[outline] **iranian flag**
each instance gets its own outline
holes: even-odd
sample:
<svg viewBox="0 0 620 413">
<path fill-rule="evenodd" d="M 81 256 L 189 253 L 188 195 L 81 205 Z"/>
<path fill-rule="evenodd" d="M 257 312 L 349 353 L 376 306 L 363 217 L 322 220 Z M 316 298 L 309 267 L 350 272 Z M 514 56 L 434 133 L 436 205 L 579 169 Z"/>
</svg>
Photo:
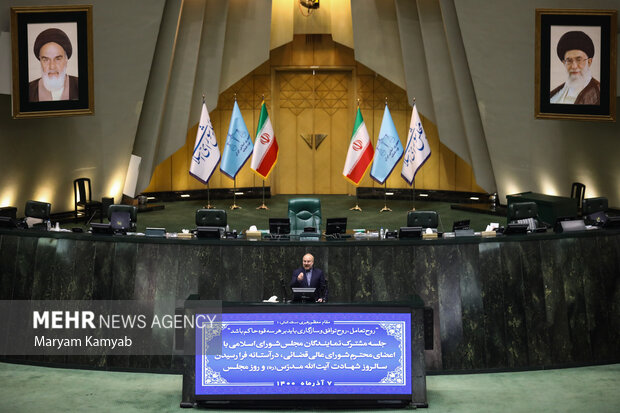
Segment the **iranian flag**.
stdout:
<svg viewBox="0 0 620 413">
<path fill-rule="evenodd" d="M 345 178 L 357 186 L 368 169 L 373 159 L 374 151 L 370 138 L 359 107 L 358 108 L 352 136 L 349 146 L 343 172 Z"/>
<path fill-rule="evenodd" d="M 266 180 L 277 161 L 278 155 L 278 146 L 271 122 L 269 118 L 264 100 L 261 105 L 261 109 L 257 131 L 257 135 L 254 144 L 251 163 L 251 169 L 253 170 L 264 179 Z"/>
</svg>

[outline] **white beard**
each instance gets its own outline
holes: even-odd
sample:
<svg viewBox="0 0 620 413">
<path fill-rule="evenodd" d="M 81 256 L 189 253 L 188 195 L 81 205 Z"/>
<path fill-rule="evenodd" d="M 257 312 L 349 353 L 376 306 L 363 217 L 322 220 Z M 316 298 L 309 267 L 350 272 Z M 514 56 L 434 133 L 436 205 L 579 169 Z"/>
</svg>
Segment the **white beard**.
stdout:
<svg viewBox="0 0 620 413">
<path fill-rule="evenodd" d="M 42 77 L 45 88 L 51 92 L 60 90 L 64 87 L 66 75 L 66 66 L 59 74 L 57 77 L 50 77 L 47 72 L 42 73 Z"/>
<path fill-rule="evenodd" d="M 592 78 L 589 65 L 587 63 L 579 74 L 569 75 L 569 76 L 566 82 L 566 86 L 573 90 L 580 91 L 585 88 Z"/>
</svg>

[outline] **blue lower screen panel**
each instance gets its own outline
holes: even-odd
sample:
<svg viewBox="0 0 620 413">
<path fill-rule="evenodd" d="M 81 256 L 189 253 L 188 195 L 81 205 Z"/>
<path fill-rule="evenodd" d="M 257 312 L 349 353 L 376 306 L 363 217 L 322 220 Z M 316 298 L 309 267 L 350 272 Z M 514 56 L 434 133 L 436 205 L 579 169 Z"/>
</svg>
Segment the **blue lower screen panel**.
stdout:
<svg viewBox="0 0 620 413">
<path fill-rule="evenodd" d="M 321 312 L 281 313 L 224 313 L 217 332 L 221 339 L 221 350 L 216 355 L 209 351 L 209 344 L 213 339 L 213 331 L 206 327 L 196 330 L 195 383 L 195 395 L 197 399 L 219 399 L 223 396 L 239 397 L 296 395 L 308 398 L 322 397 L 328 395 L 374 395 L 400 399 L 411 399 L 413 388 L 412 381 L 411 338 L 412 320 L 410 312 L 367 313 L 363 312 Z"/>
</svg>

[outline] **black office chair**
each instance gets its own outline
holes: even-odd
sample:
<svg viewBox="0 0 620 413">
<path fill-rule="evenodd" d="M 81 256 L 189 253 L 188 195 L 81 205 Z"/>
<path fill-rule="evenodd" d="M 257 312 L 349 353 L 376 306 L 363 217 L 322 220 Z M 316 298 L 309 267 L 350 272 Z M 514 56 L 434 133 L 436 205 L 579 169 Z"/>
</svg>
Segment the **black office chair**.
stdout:
<svg viewBox="0 0 620 413">
<path fill-rule="evenodd" d="M 536 202 L 523 202 L 519 203 L 512 203 L 508 206 L 507 219 L 509 224 L 528 224 L 527 230 L 534 230 L 539 228 L 540 224 L 538 214 L 538 208 Z"/>
<path fill-rule="evenodd" d="M 581 183 L 577 182 L 573 182 L 572 184 L 571 191 L 571 198 L 575 199 L 577 204 L 578 210 L 580 210 L 582 206 L 585 195 L 585 185 Z"/>
<path fill-rule="evenodd" d="M 582 214 L 585 222 L 589 224 L 596 225 L 604 225 L 608 218 L 606 212 L 608 209 L 608 199 L 604 197 L 596 197 L 592 198 L 588 198 L 583 200 L 582 209 Z"/>
<path fill-rule="evenodd" d="M 7 217 L 16 220 L 17 216 L 17 207 L 8 206 L 6 207 L 0 207 L 0 217 Z"/>
<path fill-rule="evenodd" d="M 226 227 L 227 223 L 227 214 L 226 210 L 220 209 L 207 209 L 203 208 L 197 210 L 195 216 L 195 221 L 197 226 L 224 227 Z"/>
<path fill-rule="evenodd" d="M 417 227 L 437 229 L 438 225 L 438 215 L 436 211 L 409 211 L 407 215 L 407 227 Z"/>
<path fill-rule="evenodd" d="M 136 231 L 137 215 L 137 206 L 116 204 L 108 206 L 108 219 L 112 228 L 116 230 L 134 232 Z"/>
<path fill-rule="evenodd" d="M 51 208 L 51 204 L 46 202 L 41 202 L 32 200 L 26 201 L 25 210 L 25 218 L 35 218 L 40 220 L 43 222 L 39 222 L 32 225 L 33 228 L 37 228 L 46 229 L 48 223 L 50 219 Z"/>
<path fill-rule="evenodd" d="M 0 207 L 0 227 L 7 228 L 15 228 L 18 226 L 16 217 L 17 211 L 17 207 L 8 206 L 6 207 Z"/>
<path fill-rule="evenodd" d="M 74 191 L 74 215 L 76 220 L 77 220 L 79 212 L 83 212 L 85 221 L 88 222 L 94 215 L 97 211 L 99 214 L 99 219 L 102 223 L 103 214 L 102 203 L 98 201 L 92 201 L 92 195 L 91 182 L 89 178 L 78 178 L 73 181 Z"/>
</svg>

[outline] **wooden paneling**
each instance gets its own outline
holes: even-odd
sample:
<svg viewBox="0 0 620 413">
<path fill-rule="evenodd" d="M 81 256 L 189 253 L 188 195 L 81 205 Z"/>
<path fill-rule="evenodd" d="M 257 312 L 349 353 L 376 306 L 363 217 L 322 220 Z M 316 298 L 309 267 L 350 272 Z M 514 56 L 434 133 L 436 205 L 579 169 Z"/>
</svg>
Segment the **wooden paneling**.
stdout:
<svg viewBox="0 0 620 413">
<path fill-rule="evenodd" d="M 249 131 L 254 140 L 263 94 L 273 124 L 280 149 L 278 162 L 265 184 L 271 187 L 271 194 L 298 194 L 310 193 L 325 194 L 355 194 L 355 187 L 341 176 L 358 100 L 372 143 L 376 145 L 386 99 L 401 142 L 405 147 L 412 109 L 406 91 L 354 60 L 353 50 L 334 42 L 329 35 L 296 35 L 292 42 L 271 51 L 270 60 L 264 63 L 220 95 L 217 107 L 211 110 L 210 115 L 219 146 L 223 150 L 233 105 L 236 98 Z M 431 157 L 416 174 L 415 189 L 433 189 L 484 192 L 476 183 L 472 168 L 440 142 L 437 127 L 420 112 L 424 129 L 432 151 Z M 197 124 L 187 130 L 186 145 L 157 167 L 146 192 L 204 189 L 205 185 L 190 177 L 188 173 Z M 262 186 L 262 179 L 251 171 L 249 159 L 237 176 L 237 187 Z M 318 150 L 311 150 L 301 139 L 300 134 L 328 134 Z M 391 188 L 408 188 L 407 183 L 399 176 L 403 162 L 399 162 L 388 179 L 387 186 Z M 210 180 L 210 188 L 231 188 L 234 182 L 220 173 L 218 168 Z M 380 186 L 367 173 L 359 184 L 364 187 Z"/>
</svg>

